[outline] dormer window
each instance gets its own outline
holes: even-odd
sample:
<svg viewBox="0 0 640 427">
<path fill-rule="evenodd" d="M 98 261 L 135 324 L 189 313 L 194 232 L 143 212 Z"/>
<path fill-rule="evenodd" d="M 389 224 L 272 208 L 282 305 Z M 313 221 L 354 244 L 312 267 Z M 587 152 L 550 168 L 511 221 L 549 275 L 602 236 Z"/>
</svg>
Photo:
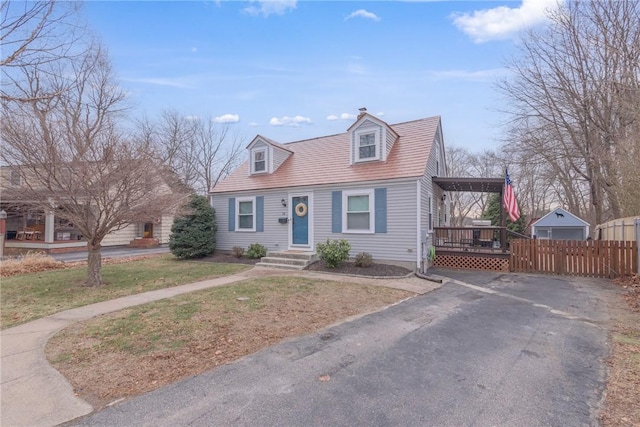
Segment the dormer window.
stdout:
<svg viewBox="0 0 640 427">
<path fill-rule="evenodd" d="M 255 173 L 266 172 L 266 149 L 259 150 L 253 150 L 253 159 L 252 163 L 253 167 L 253 172 Z"/>
<path fill-rule="evenodd" d="M 294 152 L 283 145 L 259 135 L 258 134 L 247 147 L 249 152 L 248 167 L 248 175 L 265 175 L 275 173 L 278 169 Z"/>
<path fill-rule="evenodd" d="M 380 131 L 368 129 L 356 132 L 356 156 L 355 161 L 357 162 L 373 160 L 380 160 Z"/>
<path fill-rule="evenodd" d="M 366 159 L 375 158 L 376 154 L 375 133 L 370 133 L 364 134 L 359 135 L 359 160 Z"/>
</svg>

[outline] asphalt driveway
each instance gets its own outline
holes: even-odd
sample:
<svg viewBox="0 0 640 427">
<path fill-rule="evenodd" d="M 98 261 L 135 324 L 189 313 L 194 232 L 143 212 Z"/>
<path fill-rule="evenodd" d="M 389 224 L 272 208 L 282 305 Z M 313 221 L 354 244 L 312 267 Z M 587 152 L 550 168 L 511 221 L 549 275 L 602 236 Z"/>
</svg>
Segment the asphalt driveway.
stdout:
<svg viewBox="0 0 640 427">
<path fill-rule="evenodd" d="M 371 315 L 307 336 L 285 342 L 225 366 L 147 394 L 114 405 L 74 424 L 92 426 L 217 426 L 238 425 L 261 426 L 483 426 L 594 425 L 604 387 L 607 350 L 607 301 L 617 291 L 607 281 L 545 276 L 441 271 L 451 278 L 441 288 Z"/>
</svg>

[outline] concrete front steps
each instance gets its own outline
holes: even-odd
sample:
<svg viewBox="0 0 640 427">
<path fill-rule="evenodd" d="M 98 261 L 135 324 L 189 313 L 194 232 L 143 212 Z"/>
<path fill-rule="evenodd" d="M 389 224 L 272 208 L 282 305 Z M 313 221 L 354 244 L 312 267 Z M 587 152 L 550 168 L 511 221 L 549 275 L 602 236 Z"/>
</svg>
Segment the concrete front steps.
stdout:
<svg viewBox="0 0 640 427">
<path fill-rule="evenodd" d="M 280 251 L 276 252 L 271 252 L 265 257 L 261 258 L 261 261 L 256 264 L 256 266 L 263 267 L 284 269 L 293 270 L 302 270 L 310 264 L 318 260 L 317 254 L 312 252 L 296 251 Z"/>
</svg>

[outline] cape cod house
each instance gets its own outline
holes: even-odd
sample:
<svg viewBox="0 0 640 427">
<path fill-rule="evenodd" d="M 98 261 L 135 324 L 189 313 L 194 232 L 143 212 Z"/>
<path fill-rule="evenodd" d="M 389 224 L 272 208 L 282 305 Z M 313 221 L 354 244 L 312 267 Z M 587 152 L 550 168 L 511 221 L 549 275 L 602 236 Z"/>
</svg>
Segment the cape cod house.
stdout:
<svg viewBox="0 0 640 427">
<path fill-rule="evenodd" d="M 448 225 L 449 198 L 443 196 L 444 190 L 431 182 L 433 176 L 446 176 L 442 130 L 439 116 L 390 125 L 362 109 L 357 119 L 345 133 L 285 144 L 281 144 L 259 135 L 248 145 L 248 159 L 223 181 L 212 189 L 210 196 L 218 221 L 217 248 L 226 252 L 237 246 L 246 248 L 253 243 L 263 244 L 270 253 L 286 251 L 314 252 L 317 243 L 344 238 L 350 242 L 352 257 L 361 252 L 369 252 L 376 261 L 383 261 L 415 268 L 425 262 L 433 227 Z"/>
</svg>

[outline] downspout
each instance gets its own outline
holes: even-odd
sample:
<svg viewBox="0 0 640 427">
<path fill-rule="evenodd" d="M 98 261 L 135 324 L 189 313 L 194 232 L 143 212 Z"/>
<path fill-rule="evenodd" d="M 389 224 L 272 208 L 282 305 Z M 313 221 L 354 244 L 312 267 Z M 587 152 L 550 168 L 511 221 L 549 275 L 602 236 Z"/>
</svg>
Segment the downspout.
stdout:
<svg viewBox="0 0 640 427">
<path fill-rule="evenodd" d="M 417 192 L 416 197 L 417 206 L 416 215 L 416 246 L 417 252 L 416 256 L 417 268 L 418 271 L 423 271 L 425 270 L 423 254 L 423 244 L 421 236 L 422 235 L 421 224 L 421 182 L 418 178 L 416 188 Z"/>
</svg>

